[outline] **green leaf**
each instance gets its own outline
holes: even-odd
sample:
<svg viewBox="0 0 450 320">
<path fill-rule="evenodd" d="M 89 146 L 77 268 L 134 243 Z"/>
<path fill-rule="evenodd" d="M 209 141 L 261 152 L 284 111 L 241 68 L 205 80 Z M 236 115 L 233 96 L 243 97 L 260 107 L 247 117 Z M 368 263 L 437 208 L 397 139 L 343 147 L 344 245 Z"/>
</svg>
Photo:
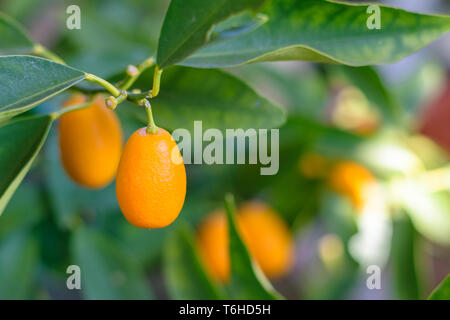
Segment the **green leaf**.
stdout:
<svg viewBox="0 0 450 320">
<path fill-rule="evenodd" d="M 140 267 L 127 252 L 116 242 L 108 237 L 97 231 L 82 227 L 74 233 L 72 245 L 73 263 L 79 266 L 81 270 L 82 281 L 81 283 L 83 296 L 88 299 L 105 299 L 109 300 L 130 299 L 150 299 L 150 291 L 146 280 Z"/>
<path fill-rule="evenodd" d="M 203 68 L 225 67 L 261 61 L 300 60 L 346 64 L 354 66 L 388 64 L 395 62 L 429 44 L 450 29 L 450 17 L 419 14 L 379 5 L 381 12 L 381 29 L 368 30 L 367 21 L 371 15 L 366 12 L 368 4 L 360 5 L 330 2 L 323 0 L 278 0 L 271 2 L 264 12 L 268 15 L 269 21 L 259 28 L 242 36 L 234 38 L 203 48 L 181 64 Z"/>
<path fill-rule="evenodd" d="M 211 33 L 210 40 L 208 44 L 210 44 L 216 41 L 220 41 L 241 35 L 251 31 L 259 27 L 268 21 L 268 17 L 263 14 L 256 14 L 249 12 L 243 12 L 243 13 L 233 16 L 225 21 L 216 25 L 213 29 Z"/>
<path fill-rule="evenodd" d="M 286 124 L 284 137 L 289 137 L 289 141 L 285 141 L 282 143 L 291 142 L 301 142 L 309 145 L 313 145 L 313 151 L 318 153 L 328 158 L 355 158 L 355 154 L 359 147 L 364 144 L 367 140 L 366 138 L 347 131 L 314 121 L 303 116 L 296 116 L 294 117 L 289 117 L 288 121 Z"/>
<path fill-rule="evenodd" d="M 0 12 L 0 55 L 17 54 L 23 54 L 32 53 L 35 45 L 20 25 L 16 21 L 4 14 Z"/>
<path fill-rule="evenodd" d="M 448 276 L 435 288 L 431 294 L 428 299 L 431 300 L 450 300 L 450 275 L 446 275 Z"/>
<path fill-rule="evenodd" d="M 5 56 L 0 58 L 0 122 L 19 114 L 29 110 L 34 107 L 76 84 L 85 78 L 85 74 L 81 71 L 45 59 L 29 56 Z"/>
<path fill-rule="evenodd" d="M 312 119 L 322 119 L 325 108 L 327 104 L 328 87 L 324 76 L 318 72 L 317 68 L 303 68 L 301 63 L 295 63 L 287 62 L 281 69 L 279 64 L 267 63 L 261 63 L 242 66 L 237 68 L 233 68 L 233 72 L 246 82 L 251 83 L 254 88 L 263 95 L 267 92 L 274 102 L 278 102 L 287 109 L 289 115 L 299 114 Z M 270 87 L 270 93 L 266 89 Z"/>
<path fill-rule="evenodd" d="M 158 97 L 151 101 L 154 111 L 155 119 L 158 125 L 169 129 L 182 128 L 192 128 L 194 120 L 202 120 L 203 129 L 212 128 L 223 130 L 227 128 L 272 128 L 281 126 L 285 120 L 285 111 L 257 94 L 254 90 L 236 77 L 218 70 L 199 70 L 183 67 L 174 67 L 164 71 L 162 81 L 163 87 Z M 143 89 L 152 87 L 152 72 L 146 72 L 136 86 Z M 136 112 L 145 124 L 146 116 L 144 110 L 130 107 L 131 112 Z"/>
<path fill-rule="evenodd" d="M 180 62 L 209 41 L 212 29 L 215 25 L 231 16 L 239 13 L 245 10 L 259 8 L 265 0 L 193 0 L 188 2 L 183 0 L 172 0 L 167 11 L 161 31 L 158 45 L 157 62 L 161 68 L 165 68 L 176 63 Z"/>
<path fill-rule="evenodd" d="M 393 232 L 391 253 L 394 277 L 393 276 L 396 292 L 396 297 L 403 300 L 418 299 L 419 297 L 419 289 L 418 274 L 416 268 L 416 255 L 415 251 L 417 238 L 417 234 L 413 224 L 408 216 L 404 216 L 394 220 L 394 228 Z"/>
<path fill-rule="evenodd" d="M 170 233 L 165 243 L 164 256 L 164 269 L 166 282 L 171 298 L 176 299 L 219 299 L 222 297 L 217 286 L 211 280 L 207 274 L 200 260 L 196 251 L 193 236 L 191 230 L 186 226 L 182 226 Z"/>
<path fill-rule="evenodd" d="M 38 252 L 35 239 L 25 233 L 14 233 L 10 237 L 3 239 L 0 243 L 0 299 L 26 299 L 30 298 L 32 288 L 35 284 L 34 277 L 38 262 Z"/>
<path fill-rule="evenodd" d="M 234 201 L 232 195 L 227 195 L 225 200 L 226 208 L 226 213 L 228 222 L 231 269 L 231 278 L 230 282 L 227 286 L 228 295 L 233 299 L 246 299 L 263 300 L 282 299 L 281 295 L 277 293 L 260 269 L 252 259 L 245 245 L 240 236 L 236 226 L 234 214 Z"/>
<path fill-rule="evenodd" d="M 10 199 L 30 168 L 32 163 L 42 146 L 47 136 L 53 120 L 51 116 L 42 116 L 22 119 L 8 123 L 0 127 L 0 214 L 2 213 Z"/>
</svg>

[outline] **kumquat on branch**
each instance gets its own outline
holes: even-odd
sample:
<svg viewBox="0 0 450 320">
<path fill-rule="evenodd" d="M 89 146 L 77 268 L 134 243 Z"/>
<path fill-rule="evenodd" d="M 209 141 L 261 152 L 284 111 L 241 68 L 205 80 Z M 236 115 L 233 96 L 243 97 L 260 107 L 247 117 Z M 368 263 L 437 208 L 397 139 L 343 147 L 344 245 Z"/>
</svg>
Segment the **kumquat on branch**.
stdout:
<svg viewBox="0 0 450 320">
<path fill-rule="evenodd" d="M 167 317 L 250 315 L 278 315 L 287 300 L 450 300 L 450 3 L 445 0 L 376 1 L 372 3 L 326 0 L 173 0 L 23 1 L 5 0 L 0 2 L 0 300 L 78 299 L 83 300 L 202 300 L 167 309 Z M 207 300 L 253 300 L 243 304 L 202 305 Z"/>
</svg>

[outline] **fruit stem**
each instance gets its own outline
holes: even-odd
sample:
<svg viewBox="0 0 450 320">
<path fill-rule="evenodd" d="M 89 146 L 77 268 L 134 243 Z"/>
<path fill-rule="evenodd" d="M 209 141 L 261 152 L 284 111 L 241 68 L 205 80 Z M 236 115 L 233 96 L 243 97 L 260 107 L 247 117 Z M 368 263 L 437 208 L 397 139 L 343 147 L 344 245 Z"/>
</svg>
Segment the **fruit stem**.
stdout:
<svg viewBox="0 0 450 320">
<path fill-rule="evenodd" d="M 99 77 L 89 73 L 85 73 L 86 78 L 85 80 L 96 83 L 102 86 L 108 91 L 116 98 L 117 98 L 121 95 L 121 91 L 113 85 L 107 81 Z"/>
<path fill-rule="evenodd" d="M 163 69 L 160 69 L 158 65 L 156 65 L 154 72 L 153 82 L 153 86 L 150 95 L 151 98 L 155 97 L 159 94 L 160 88 L 161 74 L 162 76 Z"/>
<path fill-rule="evenodd" d="M 146 130 L 148 134 L 149 133 L 153 134 L 156 133 L 158 130 L 158 128 L 155 123 L 154 120 L 152 112 L 152 110 L 150 102 L 146 99 L 142 99 L 139 103 L 139 104 L 144 106 L 146 110 L 148 119 L 148 125 Z"/>
<path fill-rule="evenodd" d="M 123 80 L 124 84 L 119 87 L 124 90 L 128 90 L 131 87 L 144 71 L 151 67 L 155 64 L 155 60 L 152 56 L 144 61 L 138 66 L 136 67 L 130 64 L 127 68 L 127 77 Z"/>
<path fill-rule="evenodd" d="M 143 92 L 128 92 L 127 100 L 134 102 L 138 102 L 143 99 L 152 97 L 151 96 L 151 90 Z"/>
<path fill-rule="evenodd" d="M 54 62 L 66 65 L 66 64 L 62 59 L 52 52 L 43 46 L 39 44 L 36 44 L 33 49 L 34 54 L 35 54 L 44 58 L 54 61 Z"/>
</svg>

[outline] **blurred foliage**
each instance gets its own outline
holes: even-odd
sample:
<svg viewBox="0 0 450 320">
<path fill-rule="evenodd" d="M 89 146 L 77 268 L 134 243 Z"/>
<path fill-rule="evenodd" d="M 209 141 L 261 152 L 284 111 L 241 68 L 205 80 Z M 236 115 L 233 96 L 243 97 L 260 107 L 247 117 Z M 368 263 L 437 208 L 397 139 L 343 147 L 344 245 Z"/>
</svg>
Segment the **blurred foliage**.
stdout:
<svg viewBox="0 0 450 320">
<path fill-rule="evenodd" d="M 51 130 L 48 140 L 0 219 L 0 299 L 80 298 L 80 292 L 68 292 L 65 286 L 67 265 L 78 264 L 82 271 L 82 299 L 216 298 L 299 298 L 322 299 L 377 298 L 419 299 L 427 297 L 432 289 L 450 270 L 450 178 L 447 153 L 430 139 L 418 133 L 416 128 L 426 104 L 445 86 L 445 64 L 429 52 L 420 65 L 408 66 L 409 76 L 401 81 L 394 82 L 381 68 L 363 67 L 359 68 L 292 62 L 251 64 L 221 71 L 173 67 L 163 76 L 161 99 L 154 101 L 155 116 L 166 128 L 173 129 L 200 118 L 210 127 L 227 127 L 227 120 L 242 126 L 276 127 L 283 123 L 280 129 L 280 170 L 276 176 L 260 176 L 259 165 L 187 165 L 188 191 L 184 208 L 174 226 L 159 230 L 140 230 L 128 224 L 118 209 L 113 184 L 100 191 L 86 190 L 74 184 L 65 174 L 60 163 L 56 132 Z M 50 47 L 72 66 L 106 77 L 122 72 L 129 63 L 138 63 L 156 51 L 158 36 L 168 1 L 120 0 L 82 1 L 77 3 L 82 9 L 82 30 L 68 31 L 61 14 L 70 1 L 42 0 L 1 1 L 0 10 L 14 17 L 30 31 L 32 39 Z M 197 223 L 212 210 L 223 207 L 223 197 L 231 191 L 239 202 L 255 198 L 264 200 L 276 209 L 289 224 L 296 236 L 297 244 L 295 267 L 287 277 L 271 284 L 253 268 L 251 259 L 236 230 L 231 228 L 233 280 L 227 288 L 211 282 L 198 258 L 193 237 Z M 365 219 L 373 213 L 357 212 L 348 199 L 331 191 L 327 182 L 328 172 L 314 176 L 305 175 L 300 163 L 307 154 L 320 154 L 330 165 L 342 159 L 357 161 L 372 171 L 384 193 L 376 202 L 385 205 L 387 213 L 373 214 L 375 223 L 381 225 L 381 239 L 364 231 Z M 350 243 L 366 244 L 365 239 L 371 240 L 367 259 L 383 269 L 382 290 L 367 290 L 366 260 L 352 250 Z M 136 128 L 144 126 L 143 115 L 136 107 L 125 104 L 117 109 L 127 138 Z M 341 110 L 350 119 L 357 119 L 347 125 L 335 120 L 339 98 L 347 88 L 357 92 L 355 107 Z M 212 108 L 205 110 L 205 104 L 220 108 L 224 100 L 235 103 L 232 120 L 219 118 Z M 45 113 L 59 108 L 62 97 L 55 97 L 25 115 Z M 424 251 L 439 246 L 443 247 L 440 266 L 433 256 L 426 261 L 419 261 Z M 448 298 L 448 277 L 430 298 Z M 276 107 L 260 118 L 251 115 L 254 105 Z M 151 73 L 147 73 L 137 85 L 147 88 L 151 82 Z M 368 123 L 375 124 L 370 130 L 356 130 Z M 370 112 L 361 112 L 360 105 L 368 106 Z M 21 155 L 12 150 L 9 155 L 15 159 Z M 31 142 L 24 134 L 22 147 Z M 433 169 L 445 168 L 433 176 Z M 230 211 L 228 216 L 231 226 L 233 218 Z M 247 108 L 247 116 L 239 112 Z"/>
</svg>

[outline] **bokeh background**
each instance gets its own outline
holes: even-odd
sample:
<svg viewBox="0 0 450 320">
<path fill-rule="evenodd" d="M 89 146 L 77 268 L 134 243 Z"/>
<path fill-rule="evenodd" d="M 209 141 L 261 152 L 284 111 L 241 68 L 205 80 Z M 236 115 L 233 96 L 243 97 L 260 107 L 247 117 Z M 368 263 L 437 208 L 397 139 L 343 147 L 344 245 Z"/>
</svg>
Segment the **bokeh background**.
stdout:
<svg viewBox="0 0 450 320">
<path fill-rule="evenodd" d="M 170 227 L 159 230 L 142 230 L 129 225 L 122 216 L 116 201 L 113 184 L 101 191 L 85 190 L 69 180 L 61 166 L 57 144 L 57 131 L 53 129 L 40 155 L 0 219 L 0 299 L 175 298 L 176 285 L 167 282 L 166 236 L 179 225 L 187 224 L 194 229 L 205 215 L 222 206 L 224 193 L 232 192 L 239 203 L 258 198 L 276 209 L 289 225 L 296 239 L 295 264 L 289 275 L 272 283 L 288 299 L 425 299 L 431 291 L 450 271 L 450 82 L 450 34 L 431 45 L 396 64 L 376 68 L 393 104 L 398 107 L 401 126 L 382 122 L 379 93 L 362 74 L 346 67 L 298 62 L 262 63 L 225 70 L 245 80 L 262 95 L 282 106 L 288 111 L 288 120 L 280 130 L 280 172 L 274 176 L 260 176 L 258 166 L 222 166 L 188 165 L 188 190 L 186 202 L 178 220 Z M 105 77 L 124 70 L 129 63 L 138 63 L 156 51 L 158 33 L 169 1 L 119 0 L 98 1 L 2 0 L 0 9 L 23 24 L 35 40 L 50 48 L 74 67 Z M 330 188 L 327 167 L 342 161 L 354 161 L 367 168 L 375 177 L 378 191 L 371 192 L 368 208 L 357 210 L 349 197 Z M 450 1 L 399 0 L 382 2 L 421 13 L 450 14 Z M 81 262 L 92 280 L 83 291 L 66 290 L 66 266 Z M 65 27 L 66 7 L 75 2 L 82 10 L 82 30 L 69 30 Z M 382 289 L 368 290 L 366 267 L 373 264 L 382 268 Z M 119 114 L 127 136 L 144 124 L 120 107 Z M 66 95 L 61 95 L 40 106 L 35 113 L 58 108 Z M 89 226 L 79 232 L 80 226 Z"/>
</svg>

